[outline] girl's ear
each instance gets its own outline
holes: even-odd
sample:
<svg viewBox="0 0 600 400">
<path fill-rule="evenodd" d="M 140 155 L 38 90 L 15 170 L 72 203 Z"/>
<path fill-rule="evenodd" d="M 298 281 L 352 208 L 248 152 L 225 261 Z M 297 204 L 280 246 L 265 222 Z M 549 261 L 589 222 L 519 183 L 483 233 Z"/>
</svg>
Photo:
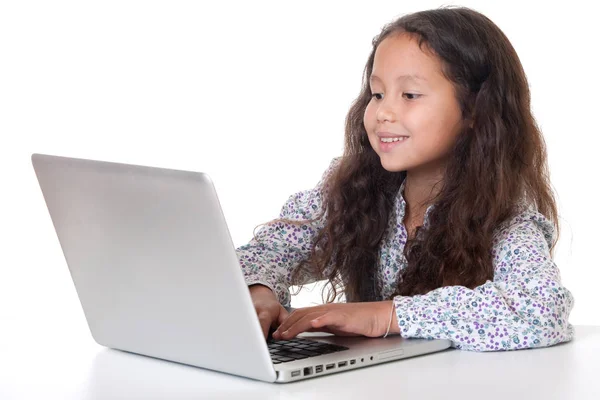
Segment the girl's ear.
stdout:
<svg viewBox="0 0 600 400">
<path fill-rule="evenodd" d="M 474 118 L 472 117 L 470 117 L 465 120 L 465 125 L 467 125 L 470 127 L 468 128 L 473 128 L 474 122 Z"/>
<path fill-rule="evenodd" d="M 470 129 L 472 129 L 474 124 L 474 120 L 472 119 L 467 119 L 463 120 L 463 128 L 464 130 L 467 126 Z"/>
</svg>

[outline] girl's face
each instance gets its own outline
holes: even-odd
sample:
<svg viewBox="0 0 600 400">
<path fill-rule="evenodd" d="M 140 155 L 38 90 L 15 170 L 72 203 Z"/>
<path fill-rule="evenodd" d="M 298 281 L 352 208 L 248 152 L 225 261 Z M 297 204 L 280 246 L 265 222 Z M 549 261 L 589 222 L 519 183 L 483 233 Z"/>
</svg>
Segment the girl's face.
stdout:
<svg viewBox="0 0 600 400">
<path fill-rule="evenodd" d="M 456 99 L 453 85 L 442 74 L 440 61 L 434 56 L 420 50 L 416 39 L 406 34 L 397 34 L 386 37 L 376 49 L 373 68 L 370 80 L 370 87 L 373 95 L 365 111 L 364 124 L 371 145 L 380 158 L 383 168 L 392 172 L 405 170 L 427 176 L 431 175 L 438 176 L 442 173 L 446 159 L 461 129 L 462 123 L 460 107 Z M 406 136 L 407 138 L 391 143 L 383 143 L 380 138 L 386 136 Z"/>
</svg>

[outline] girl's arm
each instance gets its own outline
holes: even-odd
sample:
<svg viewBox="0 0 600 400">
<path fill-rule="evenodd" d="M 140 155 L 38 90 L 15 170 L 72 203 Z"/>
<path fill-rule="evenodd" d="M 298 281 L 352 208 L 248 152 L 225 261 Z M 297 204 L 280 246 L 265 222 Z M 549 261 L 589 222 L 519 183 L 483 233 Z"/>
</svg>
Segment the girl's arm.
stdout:
<svg viewBox="0 0 600 400">
<path fill-rule="evenodd" d="M 308 259 L 311 249 L 317 234 L 324 225 L 323 219 L 297 226 L 282 222 L 262 227 L 250 241 L 236 250 L 247 285 L 261 284 L 271 289 L 276 295 L 280 303 L 285 306 L 289 306 L 291 301 L 289 288 L 292 284 L 291 277 L 296 266 L 304 259 Z M 323 186 L 325 179 L 335 168 L 341 158 L 336 156 L 331 162 L 317 185 L 312 189 L 298 192 L 290 196 L 282 208 L 279 217 L 294 220 L 313 219 L 322 211 Z M 293 284 L 306 284 L 316 281 L 317 277 L 307 276 L 301 276 L 300 281 Z"/>
<path fill-rule="evenodd" d="M 537 211 L 529 209 L 517 216 L 507 228 L 501 230 L 494 241 L 493 258 L 495 269 L 494 279 L 472 290 L 462 286 L 441 287 L 426 294 L 409 297 L 399 296 L 394 298 L 398 325 L 402 336 L 409 337 L 450 339 L 456 348 L 474 351 L 488 351 L 550 346 L 573 338 L 573 328 L 567 321 L 575 300 L 570 291 L 562 286 L 559 271 L 549 252 L 549 247 L 552 242 L 554 229 L 550 221 Z"/>
</svg>

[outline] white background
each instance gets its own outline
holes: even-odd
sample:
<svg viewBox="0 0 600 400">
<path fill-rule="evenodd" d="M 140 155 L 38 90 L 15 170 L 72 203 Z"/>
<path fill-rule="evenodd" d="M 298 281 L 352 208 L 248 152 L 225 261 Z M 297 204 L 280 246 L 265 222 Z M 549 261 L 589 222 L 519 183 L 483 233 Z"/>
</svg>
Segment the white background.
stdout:
<svg viewBox="0 0 600 400">
<path fill-rule="evenodd" d="M 29 158 L 35 152 L 207 172 L 213 177 L 236 248 L 248 241 L 255 226 L 276 217 L 289 194 L 313 187 L 333 157 L 342 154 L 344 118 L 360 87 L 362 72 L 370 50 L 371 41 L 383 25 L 401 14 L 441 6 L 439 1 L 393 1 L 329 2 L 324 0 L 296 2 L 271 1 L 205 2 L 146 1 L 46 2 L 0 2 L 0 161 L 1 185 L 0 317 L 3 326 L 0 336 L 34 340 L 41 334 L 91 341 L 77 297 Z M 467 1 L 460 3 L 487 14 L 507 35 L 519 54 L 531 86 L 534 113 L 546 137 L 553 183 L 558 196 L 562 227 L 561 238 L 555 258 L 565 284 L 576 297 L 570 321 L 575 324 L 600 324 L 596 284 L 600 277 L 598 255 L 597 159 L 600 132 L 597 122 L 600 86 L 598 75 L 597 22 L 591 4 L 573 1 L 555 6 L 550 2 Z M 296 307 L 320 301 L 320 292 L 303 292 L 292 301 Z"/>
</svg>

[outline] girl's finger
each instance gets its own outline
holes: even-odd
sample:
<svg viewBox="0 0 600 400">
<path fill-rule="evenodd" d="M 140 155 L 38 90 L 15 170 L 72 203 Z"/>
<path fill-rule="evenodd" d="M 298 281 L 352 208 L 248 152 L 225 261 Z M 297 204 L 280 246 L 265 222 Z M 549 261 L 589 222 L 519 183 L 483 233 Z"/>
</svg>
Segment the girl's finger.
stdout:
<svg viewBox="0 0 600 400">
<path fill-rule="evenodd" d="M 277 336 L 279 336 L 283 339 L 289 339 L 294 337 L 300 333 L 304 332 L 311 328 L 311 324 L 310 321 L 320 316 L 323 312 L 316 311 L 303 313 L 301 317 L 297 318 L 295 322 L 291 324 L 287 324 L 286 320 L 286 326 L 282 326 L 278 329 Z M 274 335 L 275 338 L 275 332 Z"/>
<path fill-rule="evenodd" d="M 333 312 L 328 312 L 318 317 L 311 320 L 310 323 L 313 328 L 318 328 L 328 326 L 337 330 L 344 330 L 344 326 L 346 325 L 346 318 L 343 313 L 339 312 L 331 311 Z"/>
<path fill-rule="evenodd" d="M 277 320 L 277 327 L 281 325 L 288 317 L 290 313 L 282 306 L 281 306 L 279 314 Z"/>
<path fill-rule="evenodd" d="M 287 330 L 294 324 L 299 320 L 303 318 L 306 314 L 310 313 L 319 312 L 323 312 L 321 307 L 308 307 L 306 308 L 302 308 L 293 310 L 292 312 L 288 314 L 286 318 L 280 323 L 278 328 L 275 332 L 278 334 Z M 274 332 L 274 338 L 276 336 Z"/>
<path fill-rule="evenodd" d="M 273 334 L 273 338 L 278 338 L 280 333 L 286 330 L 305 314 L 308 312 L 308 309 L 297 309 L 292 312 L 288 314 L 286 318 L 282 321 L 277 329 Z"/>
</svg>

